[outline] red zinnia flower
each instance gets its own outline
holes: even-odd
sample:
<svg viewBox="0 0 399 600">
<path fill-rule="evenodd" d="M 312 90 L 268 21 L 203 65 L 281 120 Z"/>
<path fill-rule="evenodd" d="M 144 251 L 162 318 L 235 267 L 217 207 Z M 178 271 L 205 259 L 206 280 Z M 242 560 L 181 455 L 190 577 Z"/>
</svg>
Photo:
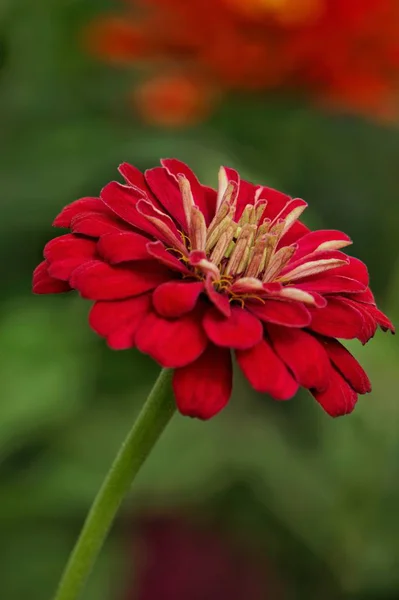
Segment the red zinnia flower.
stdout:
<svg viewBox="0 0 399 600">
<path fill-rule="evenodd" d="M 72 232 L 49 241 L 44 250 L 45 259 L 34 272 L 33 287 L 35 293 L 56 293 L 76 289 L 85 298 L 96 301 L 90 313 L 90 325 L 115 349 L 137 348 L 153 357 L 161 366 L 174 369 L 173 387 L 178 407 L 182 414 L 207 419 L 219 412 L 229 400 L 232 386 L 231 350 L 235 351 L 238 364 L 253 387 L 279 400 L 292 398 L 300 386 L 307 388 L 330 415 L 336 416 L 351 412 L 359 394 L 370 392 L 370 384 L 366 374 L 354 358 L 337 339 L 358 339 L 365 344 L 378 328 L 394 331 L 393 325 L 376 306 L 369 284 L 367 268 L 362 262 L 343 253 L 342 248 L 352 243 L 346 234 L 334 230 L 311 231 L 298 220 L 307 205 L 303 200 L 293 199 L 278 191 L 242 180 L 232 168 L 220 168 L 218 191 L 201 185 L 192 171 L 178 160 L 164 159 L 161 166 L 147 170 L 144 174 L 125 162 L 119 169 L 127 184 L 111 182 L 103 189 L 99 198 L 83 198 L 67 206 L 54 221 L 54 226 L 70 228 Z"/>
</svg>

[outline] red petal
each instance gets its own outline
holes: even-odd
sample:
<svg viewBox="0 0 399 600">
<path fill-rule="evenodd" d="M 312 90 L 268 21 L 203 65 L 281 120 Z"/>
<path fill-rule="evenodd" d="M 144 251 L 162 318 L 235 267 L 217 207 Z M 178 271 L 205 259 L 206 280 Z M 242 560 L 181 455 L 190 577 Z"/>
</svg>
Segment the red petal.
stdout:
<svg viewBox="0 0 399 600">
<path fill-rule="evenodd" d="M 33 293 L 38 294 L 47 294 L 68 292 L 72 289 L 67 282 L 55 279 L 48 274 L 48 264 L 46 260 L 45 260 L 36 267 L 33 274 L 33 278 L 32 287 Z"/>
<path fill-rule="evenodd" d="M 128 229 L 128 226 L 124 223 L 119 221 L 112 215 L 107 215 L 103 213 L 89 212 L 84 212 L 77 215 L 71 220 L 71 224 L 70 226 L 73 232 L 77 234 L 81 234 L 96 238 L 109 233 L 121 231 Z"/>
<path fill-rule="evenodd" d="M 138 328 L 145 315 L 150 310 L 150 295 L 146 294 L 138 297 L 120 301 L 100 301 L 95 303 L 90 311 L 89 320 L 90 325 L 96 333 L 107 338 L 108 344 L 114 349 L 120 350 L 134 347 L 135 343 L 135 335 Z"/>
<path fill-rule="evenodd" d="M 279 297 L 283 300 L 287 301 L 291 301 L 302 302 L 300 298 L 295 298 L 295 294 L 297 287 L 296 282 L 295 285 L 289 286 L 285 286 L 279 291 L 274 294 L 275 297 Z M 307 302 L 305 306 L 314 306 L 318 308 L 324 308 L 327 304 L 327 299 L 319 293 L 315 292 L 305 291 L 313 300 L 312 304 Z M 300 292 L 299 287 L 297 292 Z"/>
<path fill-rule="evenodd" d="M 239 194 L 240 184 L 240 177 L 239 173 L 235 170 L 229 167 L 222 166 L 219 170 L 218 179 L 218 187 L 216 205 L 216 210 L 220 207 L 224 197 L 226 191 L 229 184 L 231 184 L 232 188 L 232 192 L 229 201 L 230 205 L 236 204 L 236 208 Z M 236 209 L 234 218 L 237 222 L 238 219 L 238 214 Z"/>
<path fill-rule="evenodd" d="M 271 282 L 267 283 L 263 283 L 263 288 L 264 292 L 265 292 L 272 295 L 273 294 L 279 293 L 283 289 L 283 285 L 281 283 L 277 282 Z M 234 283 L 232 287 L 233 289 L 234 287 Z"/>
<path fill-rule="evenodd" d="M 255 345 L 261 340 L 263 333 L 263 328 L 261 322 L 247 310 L 233 306 L 231 310 L 231 316 L 226 318 L 214 307 L 210 308 L 205 315 L 203 323 L 205 331 L 212 342 L 219 346 L 242 349 L 250 348 Z"/>
<path fill-rule="evenodd" d="M 298 383 L 302 386 L 309 389 L 313 388 L 321 391 L 327 388 L 329 382 L 330 362 L 323 346 L 314 336 L 300 329 L 294 329 L 283 327 L 269 326 L 268 330 L 274 349 L 293 374 Z"/>
<path fill-rule="evenodd" d="M 256 391 L 270 394 L 275 400 L 287 400 L 293 397 L 299 388 L 298 384 L 294 379 L 281 359 L 276 354 L 268 342 L 264 339 L 250 350 L 237 350 L 236 355 L 238 364 L 251 385 Z"/>
<path fill-rule="evenodd" d="M 182 367 L 195 361 L 204 351 L 207 345 L 208 341 L 201 324 L 201 311 L 193 311 L 187 315 L 175 320 L 169 320 L 162 317 L 153 312 L 149 313 L 141 324 L 136 335 L 136 345 L 141 352 L 148 354 L 162 366 L 168 368 Z"/>
<path fill-rule="evenodd" d="M 138 213 L 136 206 L 138 201 L 143 198 L 142 194 L 138 192 L 135 188 L 122 185 L 116 182 L 111 182 L 102 189 L 101 198 L 105 205 L 114 213 L 124 221 L 137 228 L 151 235 L 157 239 L 159 234 L 155 228 L 142 214 Z"/>
<path fill-rule="evenodd" d="M 213 278 L 209 273 L 205 281 L 205 288 L 209 299 L 220 312 L 226 317 L 230 317 L 231 313 L 231 306 L 228 297 L 224 294 L 219 293 L 215 288 L 213 284 Z"/>
<path fill-rule="evenodd" d="M 154 269 L 154 263 L 148 263 L 144 261 L 141 263 L 133 263 L 132 268 L 115 266 L 111 266 L 103 262 L 94 260 L 87 263 L 75 270 L 71 278 L 71 286 L 79 291 L 82 297 L 94 300 L 116 300 L 136 296 L 153 289 L 170 278 L 170 274 L 163 270 L 158 270 Z"/>
<path fill-rule="evenodd" d="M 194 362 L 182 368 L 176 370 L 173 377 L 173 389 L 179 411 L 184 415 L 206 420 L 217 414 L 229 401 L 232 389 L 232 368 L 230 351 L 210 345 L 206 351 Z"/>
<path fill-rule="evenodd" d="M 118 170 L 128 184 L 135 188 L 139 192 L 140 192 L 143 198 L 149 195 L 149 189 L 146 183 L 144 175 L 141 171 L 134 166 L 130 164 L 125 162 L 125 163 L 120 164 Z"/>
<path fill-rule="evenodd" d="M 340 297 L 341 302 L 350 306 L 361 314 L 363 319 L 363 325 L 357 337 L 361 342 L 363 344 L 367 343 L 375 334 L 377 329 L 377 323 L 374 317 L 370 312 L 371 306 L 354 301 L 349 298 L 345 297 Z"/>
<path fill-rule="evenodd" d="M 345 261 L 349 263 L 349 257 L 342 252 L 335 250 L 325 250 L 327 251 L 317 252 L 308 255 L 297 260 L 294 254 L 294 260 L 292 260 L 284 267 L 278 277 L 285 277 L 289 278 L 292 271 L 298 267 L 305 265 L 309 262 L 327 259 L 335 259 Z M 294 276 L 295 280 L 301 280 L 309 277 L 309 275 L 302 275 L 299 273 Z M 333 271 L 334 275 L 341 274 L 337 272 L 341 268 L 338 266 L 333 269 L 329 269 L 325 272 L 329 273 Z"/>
<path fill-rule="evenodd" d="M 64 260 L 69 258 L 84 257 L 91 257 L 96 246 L 94 241 L 78 237 L 72 234 L 68 234 L 54 238 L 45 245 L 43 253 L 45 258 L 50 262 L 58 260 Z"/>
<path fill-rule="evenodd" d="M 281 238 L 277 246 L 278 250 L 280 247 L 292 245 L 294 243 L 295 243 L 309 232 L 309 228 L 299 221 L 296 221 Z"/>
<path fill-rule="evenodd" d="M 309 205 L 305 201 L 299 198 L 294 198 L 289 200 L 278 214 L 273 218 L 272 225 L 273 225 L 281 220 L 285 220 L 290 213 L 295 209 L 301 207 L 305 208 Z"/>
<path fill-rule="evenodd" d="M 338 299 L 332 297 L 328 299 L 327 307 L 323 308 L 310 308 L 312 320 L 310 327 L 313 331 L 329 337 L 334 337 L 346 339 L 357 338 L 361 333 L 364 324 L 364 320 L 360 312 Z"/>
<path fill-rule="evenodd" d="M 291 197 L 277 190 L 268 187 L 262 186 L 262 191 L 259 196 L 259 199 L 266 199 L 268 203 L 262 218 L 268 218 L 273 220 L 284 207 L 291 199 Z"/>
<path fill-rule="evenodd" d="M 312 391 L 311 393 L 326 412 L 331 416 L 336 417 L 350 413 L 354 408 L 357 401 L 357 394 L 334 368 L 331 366 L 330 375 L 330 383 L 328 389 L 322 392 Z"/>
<path fill-rule="evenodd" d="M 182 237 L 181 233 L 177 228 L 172 218 L 164 212 L 159 210 L 150 202 L 141 198 L 137 204 L 137 209 L 140 214 L 150 222 L 157 232 L 156 238 L 168 244 L 167 245 L 179 250 L 184 255 L 188 255 L 187 249 L 182 241 Z"/>
<path fill-rule="evenodd" d="M 368 306 L 364 308 L 369 312 L 374 319 L 375 319 L 377 323 L 384 331 L 389 330 L 393 333 L 395 333 L 395 327 L 386 315 L 375 306 Z"/>
<path fill-rule="evenodd" d="M 362 283 L 356 280 L 346 277 L 333 275 L 328 272 L 324 276 L 320 277 L 309 278 L 307 281 L 303 280 L 299 283 L 296 283 L 295 287 L 307 291 L 314 291 L 322 294 L 337 293 L 355 293 L 364 291 L 365 287 Z"/>
<path fill-rule="evenodd" d="M 204 202 L 207 208 L 203 211 L 207 225 L 209 225 L 213 218 L 216 212 L 217 194 L 216 190 L 212 188 L 206 186 L 202 186 L 204 191 Z"/>
<path fill-rule="evenodd" d="M 269 299 L 265 299 L 265 303 L 263 304 L 248 303 L 248 309 L 252 312 L 260 319 L 265 322 L 292 327 L 305 327 L 310 324 L 311 320 L 310 314 L 306 307 L 301 302 L 288 302 Z"/>
<path fill-rule="evenodd" d="M 205 273 L 207 277 L 211 277 L 215 280 L 219 280 L 221 276 L 220 272 L 217 266 L 212 262 L 208 260 L 205 252 L 201 250 L 195 250 L 190 252 L 189 258 L 189 262 L 190 266 L 198 268 L 204 275 Z"/>
<path fill-rule="evenodd" d="M 110 233 L 101 237 L 97 244 L 98 253 L 108 262 L 115 264 L 128 261 L 150 259 L 151 257 L 147 249 L 147 245 L 149 241 L 146 237 L 134 232 L 118 232 L 116 233 Z"/>
<path fill-rule="evenodd" d="M 53 226 L 57 227 L 70 228 L 72 219 L 78 215 L 89 211 L 108 214 L 111 214 L 99 198 L 91 197 L 85 197 L 71 203 L 65 207 L 53 222 Z"/>
<path fill-rule="evenodd" d="M 173 281 L 169 281 L 157 287 L 153 294 L 153 305 L 159 315 L 170 318 L 181 316 L 193 310 L 201 293 L 204 289 L 204 284 L 200 282 L 189 283 Z"/>
<path fill-rule="evenodd" d="M 229 290 L 233 295 L 240 296 L 245 296 L 250 297 L 255 294 L 265 300 L 267 294 L 272 295 L 282 291 L 283 287 L 281 283 L 275 282 L 266 283 L 260 284 L 260 290 L 256 284 L 254 289 L 253 278 L 247 278 L 239 278 L 233 283 L 229 286 Z"/>
<path fill-rule="evenodd" d="M 163 243 L 159 241 L 155 242 L 149 242 L 147 245 L 147 250 L 150 255 L 158 260 L 162 264 L 168 267 L 185 275 L 192 276 L 192 272 L 177 258 L 169 252 L 166 249 Z"/>
<path fill-rule="evenodd" d="M 227 181 L 235 183 L 239 186 L 241 182 L 240 176 L 238 172 L 238 171 L 231 167 L 225 166 L 223 166 L 224 171 L 226 175 Z M 254 185 L 249 182 L 244 182 L 251 186 Z"/>
<path fill-rule="evenodd" d="M 361 394 L 367 393 L 371 391 L 371 385 L 368 376 L 353 355 L 339 342 L 337 340 L 325 338 L 321 340 L 325 347 L 331 361 L 334 365 L 355 391 Z"/>
<path fill-rule="evenodd" d="M 168 174 L 167 170 L 161 167 L 156 167 L 146 171 L 145 176 L 147 183 L 151 190 L 168 214 L 176 220 L 185 231 L 187 231 L 188 227 L 184 210 L 182 196 L 179 187 L 175 178 Z"/>
<path fill-rule="evenodd" d="M 95 258 L 94 252 L 91 257 L 85 258 L 68 259 L 61 261 L 56 261 L 52 263 L 49 263 L 48 269 L 49 275 L 60 280 L 66 281 L 70 280 L 75 270 L 88 262 L 91 262 L 93 258 Z"/>
<path fill-rule="evenodd" d="M 206 196 L 210 188 L 206 188 L 202 186 L 193 171 L 184 163 L 176 159 L 162 159 L 161 162 L 162 166 L 166 169 L 169 174 L 174 177 L 176 181 L 178 181 L 177 176 L 181 174 L 185 176 L 189 182 L 193 196 L 195 205 L 197 206 L 204 215 L 206 223 L 209 224 L 212 217 L 213 218 L 215 209 L 211 212 L 208 211 L 208 204 Z M 213 201 L 215 204 L 216 196 L 216 192 L 212 190 L 213 194 L 210 194 L 211 199 L 213 195 Z"/>
<path fill-rule="evenodd" d="M 44 249 L 44 255 L 49 264 L 48 271 L 50 276 L 58 279 L 67 281 L 71 276 L 74 270 L 88 261 L 91 261 L 96 255 L 96 244 L 93 240 L 89 240 L 77 237 L 72 234 L 67 234 L 54 239 L 47 243 Z"/>
<path fill-rule="evenodd" d="M 233 183 L 237 189 L 237 196 L 238 198 L 241 183 L 241 179 L 238 171 L 230 167 L 222 166 L 220 171 L 223 171 L 223 181 L 224 179 L 223 185 L 224 189 L 222 190 L 223 194 L 228 185 L 228 183 Z M 246 189 L 250 189 L 254 188 L 255 189 L 252 183 L 244 181 L 244 186 L 246 183 Z M 252 205 L 254 202 L 254 193 L 252 196 Z M 248 198 L 248 204 L 250 201 Z"/>
<path fill-rule="evenodd" d="M 349 264 L 338 267 L 334 269 L 334 275 L 344 276 L 353 279 L 358 280 L 366 286 L 370 285 L 369 284 L 369 277 L 368 270 L 366 266 L 363 262 L 356 258 L 348 256 Z"/>
<path fill-rule="evenodd" d="M 375 299 L 372 292 L 371 292 L 370 288 L 365 288 L 367 289 L 363 292 L 359 292 L 350 297 L 355 301 L 369 304 L 374 304 L 375 306 Z"/>
<path fill-rule="evenodd" d="M 341 231 L 335 230 L 318 230 L 316 231 L 312 231 L 300 238 L 297 243 L 297 249 L 294 256 L 296 261 L 297 260 L 309 254 L 314 252 L 320 245 L 327 242 L 336 241 L 336 240 L 350 243 L 351 241 L 349 237 Z"/>
<path fill-rule="evenodd" d="M 258 187 L 251 183 L 244 180 L 239 181 L 239 187 L 235 215 L 235 221 L 239 220 L 244 210 L 247 205 L 253 205 L 255 201 L 255 195 Z"/>
</svg>

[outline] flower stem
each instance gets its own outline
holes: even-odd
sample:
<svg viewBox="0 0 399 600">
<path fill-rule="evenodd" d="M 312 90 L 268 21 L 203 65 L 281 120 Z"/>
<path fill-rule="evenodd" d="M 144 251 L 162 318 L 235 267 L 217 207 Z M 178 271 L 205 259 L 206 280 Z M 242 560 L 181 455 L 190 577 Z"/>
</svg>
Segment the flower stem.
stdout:
<svg viewBox="0 0 399 600">
<path fill-rule="evenodd" d="M 152 390 L 137 419 L 122 446 L 105 480 L 96 497 L 84 524 L 83 528 L 70 557 L 57 591 L 54 600 L 76 600 L 82 591 L 83 587 L 99 553 L 119 507 L 133 480 L 175 411 L 175 405 L 171 391 L 171 370 L 163 369 L 157 379 Z"/>
</svg>

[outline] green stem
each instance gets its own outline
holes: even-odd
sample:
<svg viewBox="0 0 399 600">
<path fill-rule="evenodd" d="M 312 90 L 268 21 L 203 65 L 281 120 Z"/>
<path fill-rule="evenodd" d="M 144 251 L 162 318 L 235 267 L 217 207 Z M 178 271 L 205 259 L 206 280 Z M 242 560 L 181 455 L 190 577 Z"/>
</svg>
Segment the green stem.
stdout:
<svg viewBox="0 0 399 600">
<path fill-rule="evenodd" d="M 171 391 L 171 380 L 172 370 L 162 370 L 137 419 L 122 446 L 91 508 L 77 542 L 70 557 L 57 591 L 54 600 L 76 600 L 79 596 L 98 555 L 119 507 L 137 473 L 175 411 L 175 405 Z"/>
</svg>

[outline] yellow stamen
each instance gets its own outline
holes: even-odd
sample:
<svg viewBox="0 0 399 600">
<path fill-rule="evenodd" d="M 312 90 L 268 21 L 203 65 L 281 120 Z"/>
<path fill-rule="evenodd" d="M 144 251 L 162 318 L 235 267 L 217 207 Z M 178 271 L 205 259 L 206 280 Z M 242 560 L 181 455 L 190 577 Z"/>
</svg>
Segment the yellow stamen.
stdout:
<svg viewBox="0 0 399 600">
<path fill-rule="evenodd" d="M 182 238 L 183 243 L 186 245 L 187 249 L 191 251 L 191 243 L 190 239 L 183 231 L 179 230 L 178 231 Z"/>
<path fill-rule="evenodd" d="M 265 304 L 265 300 L 261 297 L 253 294 L 244 294 L 242 297 L 246 299 L 254 299 L 258 300 L 263 304 Z"/>
<path fill-rule="evenodd" d="M 189 259 L 185 254 L 184 256 L 183 252 L 175 248 L 171 247 L 168 247 L 164 249 L 167 251 L 169 251 L 175 253 L 179 259 L 186 263 L 190 262 L 189 261 Z"/>
<path fill-rule="evenodd" d="M 230 303 L 234 301 L 240 302 L 241 304 L 241 308 L 244 308 L 245 304 L 245 303 L 242 297 L 233 295 L 229 298 L 229 301 Z"/>
</svg>

